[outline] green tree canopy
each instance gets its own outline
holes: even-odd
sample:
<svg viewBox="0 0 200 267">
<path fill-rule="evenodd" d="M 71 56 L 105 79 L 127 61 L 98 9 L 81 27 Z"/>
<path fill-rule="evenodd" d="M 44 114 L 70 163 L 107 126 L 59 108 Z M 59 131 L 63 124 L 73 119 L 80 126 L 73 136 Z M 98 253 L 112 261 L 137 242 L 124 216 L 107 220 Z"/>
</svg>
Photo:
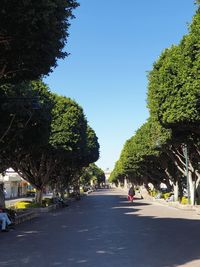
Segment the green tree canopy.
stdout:
<svg viewBox="0 0 200 267">
<path fill-rule="evenodd" d="M 40 174 L 46 181 L 43 165 L 40 165 L 40 159 L 41 149 L 49 144 L 50 129 L 52 116 L 51 115 L 51 111 L 54 104 L 54 101 L 47 86 L 39 80 L 34 82 L 26 82 L 14 85 L 10 84 L 3 85 L 0 87 L 1 101 L 0 109 L 1 123 L 0 136 L 1 134 L 0 143 L 0 151 L 1 149 L 0 160 L 1 168 L 5 166 L 13 167 L 17 171 L 21 173 L 24 178 L 37 187 L 40 185 L 38 178 L 37 170 L 40 170 Z M 44 164 L 44 156 L 42 160 Z M 37 100 L 34 103 L 33 100 Z"/>
<path fill-rule="evenodd" d="M 87 124 L 86 137 L 86 145 L 84 148 L 82 159 L 82 164 L 83 166 L 87 166 L 89 164 L 95 162 L 99 159 L 99 147 L 100 147 L 98 142 L 98 138 L 96 135 L 95 131 L 88 125 Z"/>
<path fill-rule="evenodd" d="M 75 0 L 29 0 L 25 1 L 11 0 L 1 0 L 0 23 L 1 27 L 0 32 L 0 77 L 2 82 L 12 82 L 37 79 L 43 75 L 48 74 L 56 65 L 57 59 L 64 58 L 68 54 L 62 50 L 66 43 L 68 35 L 68 29 L 70 25 L 69 20 L 74 17 L 72 12 L 78 5 Z"/>
<path fill-rule="evenodd" d="M 33 146 L 40 143 L 40 145 L 48 143 L 49 136 L 50 132 L 51 114 L 51 110 L 54 104 L 54 103 L 48 88 L 45 84 L 40 81 L 35 81 L 33 82 L 26 82 L 14 85 L 12 84 L 7 84 L 0 86 L 0 114 L 1 118 L 0 139 L 0 148 L 1 152 L 2 152 L 9 147 L 13 148 L 17 145 L 23 147 L 27 146 L 30 150 L 30 145 Z"/>
<path fill-rule="evenodd" d="M 99 185 L 104 182 L 105 182 L 105 175 L 102 169 L 97 166 L 96 164 L 92 163 L 88 166 L 89 167 L 83 168 L 82 173 L 80 179 L 80 183 L 83 185 L 90 185 L 91 181 L 92 182 Z"/>
<path fill-rule="evenodd" d="M 199 82 L 200 76 L 199 70 L 200 60 L 200 8 L 198 8 L 189 29 L 189 33 L 185 36 L 184 36 L 179 45 L 166 49 L 161 55 L 157 62 L 154 64 L 153 69 L 149 74 L 148 97 L 148 108 L 149 106 L 151 116 L 155 116 L 164 126 L 173 128 L 177 131 L 181 130 L 186 131 L 194 131 L 199 133 L 200 113 L 200 86 Z"/>
<path fill-rule="evenodd" d="M 61 96 L 54 95 L 56 103 L 52 111 L 52 115 L 53 117 L 51 125 L 51 130 L 50 143 L 53 147 L 63 149 L 69 153 L 69 154 L 73 155 L 73 153 L 77 153 L 82 150 L 82 148 L 86 145 L 86 141 L 87 135 L 86 136 L 87 126 L 87 121 L 84 114 L 83 109 L 74 101 L 69 98 Z"/>
<path fill-rule="evenodd" d="M 159 166 L 153 163 L 157 161 L 155 160 L 160 157 L 161 152 L 160 148 L 167 143 L 171 136 L 170 131 L 165 129 L 156 121 L 150 118 L 149 120 L 139 128 L 136 132 L 134 136 L 127 140 L 121 153 L 120 158 L 116 165 L 112 174 L 111 175 L 111 180 L 121 179 L 127 177 L 130 181 L 141 184 L 145 180 L 151 179 L 151 181 L 160 180 L 161 182 L 161 175 L 156 174 L 155 169 Z"/>
</svg>

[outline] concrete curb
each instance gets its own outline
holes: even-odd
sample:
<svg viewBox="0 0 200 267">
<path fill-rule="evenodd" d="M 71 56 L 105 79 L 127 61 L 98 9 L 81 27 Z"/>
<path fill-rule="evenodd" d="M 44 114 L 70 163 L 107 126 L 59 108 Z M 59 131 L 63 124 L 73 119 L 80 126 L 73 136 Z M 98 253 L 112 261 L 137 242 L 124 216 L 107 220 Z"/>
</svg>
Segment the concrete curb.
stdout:
<svg viewBox="0 0 200 267">
<path fill-rule="evenodd" d="M 190 206 L 192 205 L 185 205 L 181 204 L 178 202 L 168 202 L 163 199 L 155 199 L 154 197 L 150 196 L 146 193 L 145 192 L 141 192 L 141 194 L 144 200 L 151 202 L 157 203 L 164 206 L 172 207 L 186 211 L 192 211 L 196 212 L 197 215 L 200 215 L 200 205 Z M 116 189 L 120 189 L 124 194 L 127 194 L 127 189 L 123 188 L 116 187 L 118 188 Z M 137 198 L 137 194 L 136 192 L 136 196 Z"/>
<path fill-rule="evenodd" d="M 36 212 L 31 211 L 27 212 L 23 214 L 17 216 L 15 220 L 15 223 L 16 225 L 22 223 L 22 222 L 30 220 L 34 218 L 38 217 L 38 213 Z"/>
<path fill-rule="evenodd" d="M 17 215 L 16 219 L 15 220 L 15 224 L 19 224 L 25 221 L 26 221 L 30 220 L 39 216 L 39 214 L 50 212 L 54 210 L 60 209 L 61 207 L 60 208 L 59 204 L 54 204 L 47 207 L 41 208 L 31 208 L 27 210 L 28 211 L 20 215 Z"/>
</svg>

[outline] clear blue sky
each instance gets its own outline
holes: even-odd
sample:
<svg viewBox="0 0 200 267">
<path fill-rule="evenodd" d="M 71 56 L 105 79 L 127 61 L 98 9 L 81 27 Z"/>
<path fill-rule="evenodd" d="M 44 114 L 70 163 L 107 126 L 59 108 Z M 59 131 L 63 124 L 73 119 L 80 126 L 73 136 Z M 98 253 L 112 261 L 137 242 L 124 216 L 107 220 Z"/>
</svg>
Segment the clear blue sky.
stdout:
<svg viewBox="0 0 200 267">
<path fill-rule="evenodd" d="M 96 164 L 103 169 L 113 169 L 115 163 L 118 159 L 121 151 L 126 140 L 131 137 L 140 126 L 145 122 L 148 117 L 148 111 L 146 107 L 147 79 L 147 71 L 151 70 L 153 62 L 157 59 L 163 49 L 179 42 L 182 37 L 187 31 L 187 24 L 190 23 L 196 8 L 192 0 L 79 0 L 80 6 L 75 13 L 77 19 L 71 20 L 70 34 L 66 48 L 66 51 L 72 54 L 64 60 L 58 62 L 58 67 L 44 80 L 54 92 L 71 98 L 78 102 L 83 108 L 89 124 L 95 131 L 99 139 L 100 147 L 100 158 Z"/>
</svg>

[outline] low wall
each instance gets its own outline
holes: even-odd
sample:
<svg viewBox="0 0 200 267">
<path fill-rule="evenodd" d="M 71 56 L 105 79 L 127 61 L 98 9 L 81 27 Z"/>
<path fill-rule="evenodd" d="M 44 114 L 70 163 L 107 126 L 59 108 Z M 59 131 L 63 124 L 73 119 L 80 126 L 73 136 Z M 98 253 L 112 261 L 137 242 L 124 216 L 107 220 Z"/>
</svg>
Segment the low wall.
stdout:
<svg viewBox="0 0 200 267">
<path fill-rule="evenodd" d="M 38 215 L 38 213 L 34 211 L 28 211 L 24 213 L 16 216 L 15 220 L 15 224 L 19 224 L 25 221 L 30 220 L 37 217 Z"/>
<path fill-rule="evenodd" d="M 15 224 L 18 224 L 28 220 L 30 220 L 39 216 L 39 213 L 48 212 L 49 212 L 58 208 L 59 208 L 59 205 L 57 204 L 53 204 L 55 205 L 51 205 L 47 207 L 41 208 L 32 208 L 25 210 L 24 209 L 24 213 L 17 215 L 15 219 Z"/>
<path fill-rule="evenodd" d="M 59 204 L 52 204 L 54 205 L 50 205 L 46 207 L 36 208 L 32 208 L 31 210 L 33 211 L 40 212 L 44 213 L 42 212 L 46 213 L 44 212 L 48 212 L 58 209 L 60 207 Z"/>
</svg>

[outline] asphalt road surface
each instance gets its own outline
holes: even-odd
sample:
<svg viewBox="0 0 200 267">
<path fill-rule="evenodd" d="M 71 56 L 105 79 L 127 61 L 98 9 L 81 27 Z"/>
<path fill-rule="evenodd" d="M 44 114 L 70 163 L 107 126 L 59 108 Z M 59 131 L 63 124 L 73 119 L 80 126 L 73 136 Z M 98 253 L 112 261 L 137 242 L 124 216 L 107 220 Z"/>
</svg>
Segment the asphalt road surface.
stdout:
<svg viewBox="0 0 200 267">
<path fill-rule="evenodd" d="M 11 267 L 82 267 L 173 267 L 177 266 L 186 267 L 200 267 L 200 216 L 190 211 L 183 211 L 173 208 L 163 206 L 138 199 L 131 203 L 126 200 L 126 196 L 122 192 L 115 190 L 100 190 L 87 196 L 83 197 L 81 201 L 72 202 L 69 207 L 57 211 L 53 213 L 44 214 L 39 217 L 16 226 L 16 229 L 7 233 L 0 233 L 0 267 L 10 266 Z"/>
</svg>

